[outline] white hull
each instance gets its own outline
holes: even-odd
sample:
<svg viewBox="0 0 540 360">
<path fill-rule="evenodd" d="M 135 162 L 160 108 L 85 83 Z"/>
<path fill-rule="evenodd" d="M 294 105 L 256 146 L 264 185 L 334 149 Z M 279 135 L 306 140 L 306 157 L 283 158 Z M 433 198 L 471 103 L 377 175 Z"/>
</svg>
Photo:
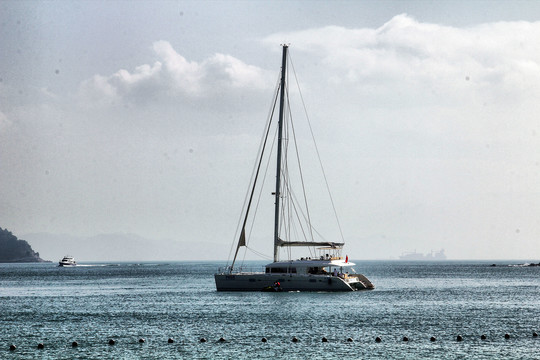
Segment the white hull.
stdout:
<svg viewBox="0 0 540 360">
<path fill-rule="evenodd" d="M 76 262 L 73 257 L 67 255 L 59 261 L 59 266 L 64 267 L 72 267 L 77 265 Z"/>
<path fill-rule="evenodd" d="M 215 275 L 216 286 L 218 291 L 263 291 L 267 288 L 272 286 L 276 281 L 279 282 L 283 291 L 353 291 L 372 288 L 372 284 L 366 278 L 361 275 L 352 275 L 344 279 L 340 277 L 329 275 L 297 274 L 280 274 L 258 273 L 235 273 L 231 274 L 225 273 Z"/>
</svg>

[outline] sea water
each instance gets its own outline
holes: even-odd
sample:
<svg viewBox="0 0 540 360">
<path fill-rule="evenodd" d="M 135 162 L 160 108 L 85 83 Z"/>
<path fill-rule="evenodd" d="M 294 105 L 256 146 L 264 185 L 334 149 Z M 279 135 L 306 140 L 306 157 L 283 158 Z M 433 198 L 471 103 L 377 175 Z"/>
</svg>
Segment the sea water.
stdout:
<svg viewBox="0 0 540 360">
<path fill-rule="evenodd" d="M 277 292 L 216 292 L 213 273 L 225 263 L 196 262 L 93 264 L 67 268 L 58 267 L 54 264 L 0 264 L 0 359 L 356 359 L 540 359 L 540 338 L 532 335 L 540 330 L 540 267 L 515 266 L 518 262 L 497 262 L 497 267 L 485 262 L 438 262 L 358 261 L 357 271 L 366 275 L 376 286 L 375 290 L 344 293 Z M 36 348 L 39 343 L 44 345 L 43 349 Z M 110 338 L 116 342 L 109 346 Z M 18 348 L 9 350 L 12 344 Z"/>
</svg>

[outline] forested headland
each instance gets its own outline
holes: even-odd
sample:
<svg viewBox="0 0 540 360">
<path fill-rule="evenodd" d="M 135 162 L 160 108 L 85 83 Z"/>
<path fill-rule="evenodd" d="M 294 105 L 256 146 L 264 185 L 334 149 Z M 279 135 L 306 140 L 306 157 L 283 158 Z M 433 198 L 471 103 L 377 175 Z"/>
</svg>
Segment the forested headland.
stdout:
<svg viewBox="0 0 540 360">
<path fill-rule="evenodd" d="M 0 263 L 25 262 L 46 262 L 46 260 L 41 259 L 38 252 L 35 252 L 27 241 L 19 239 L 8 230 L 0 228 Z"/>
</svg>

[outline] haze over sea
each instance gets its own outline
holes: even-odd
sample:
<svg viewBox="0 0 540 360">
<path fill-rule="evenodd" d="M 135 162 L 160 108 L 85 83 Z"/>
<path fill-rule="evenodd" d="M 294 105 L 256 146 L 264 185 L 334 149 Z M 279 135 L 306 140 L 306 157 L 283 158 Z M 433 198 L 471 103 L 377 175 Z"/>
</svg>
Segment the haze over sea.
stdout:
<svg viewBox="0 0 540 360">
<path fill-rule="evenodd" d="M 225 263 L 209 262 L 86 264 L 72 268 L 61 268 L 53 264 L 0 264 L 0 359 L 176 359 L 185 358 L 208 359 L 319 359 L 328 358 L 363 359 L 539 359 L 540 339 L 532 334 L 540 330 L 540 267 L 509 266 L 519 262 L 501 261 L 493 268 L 490 262 L 444 261 L 440 262 L 357 261 L 357 271 L 369 277 L 376 286 L 375 290 L 350 293 L 246 293 L 216 292 L 212 273 Z M 249 266 L 261 266 L 262 262 L 250 262 Z M 116 345 L 108 345 L 109 338 L 116 340 Z M 9 351 L 10 344 L 17 345 L 17 350 Z M 36 348 L 39 343 L 45 344 L 43 349 Z M 293 337 L 299 338 L 297 344 L 291 341 Z M 78 342 L 78 347 L 72 347 L 73 340 Z M 460 334 L 464 341 L 455 340 Z"/>
</svg>

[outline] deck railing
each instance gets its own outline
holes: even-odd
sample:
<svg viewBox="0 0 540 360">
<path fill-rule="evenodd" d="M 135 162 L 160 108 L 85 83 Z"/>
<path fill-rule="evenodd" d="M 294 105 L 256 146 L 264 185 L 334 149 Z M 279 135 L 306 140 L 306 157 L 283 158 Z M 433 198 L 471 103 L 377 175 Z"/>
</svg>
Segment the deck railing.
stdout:
<svg viewBox="0 0 540 360">
<path fill-rule="evenodd" d="M 249 273 L 264 273 L 265 271 L 265 267 L 263 266 L 244 266 L 234 267 L 232 270 L 230 266 L 225 266 L 227 267 L 222 267 L 218 268 L 218 273 L 221 274 L 228 274 Z"/>
</svg>

